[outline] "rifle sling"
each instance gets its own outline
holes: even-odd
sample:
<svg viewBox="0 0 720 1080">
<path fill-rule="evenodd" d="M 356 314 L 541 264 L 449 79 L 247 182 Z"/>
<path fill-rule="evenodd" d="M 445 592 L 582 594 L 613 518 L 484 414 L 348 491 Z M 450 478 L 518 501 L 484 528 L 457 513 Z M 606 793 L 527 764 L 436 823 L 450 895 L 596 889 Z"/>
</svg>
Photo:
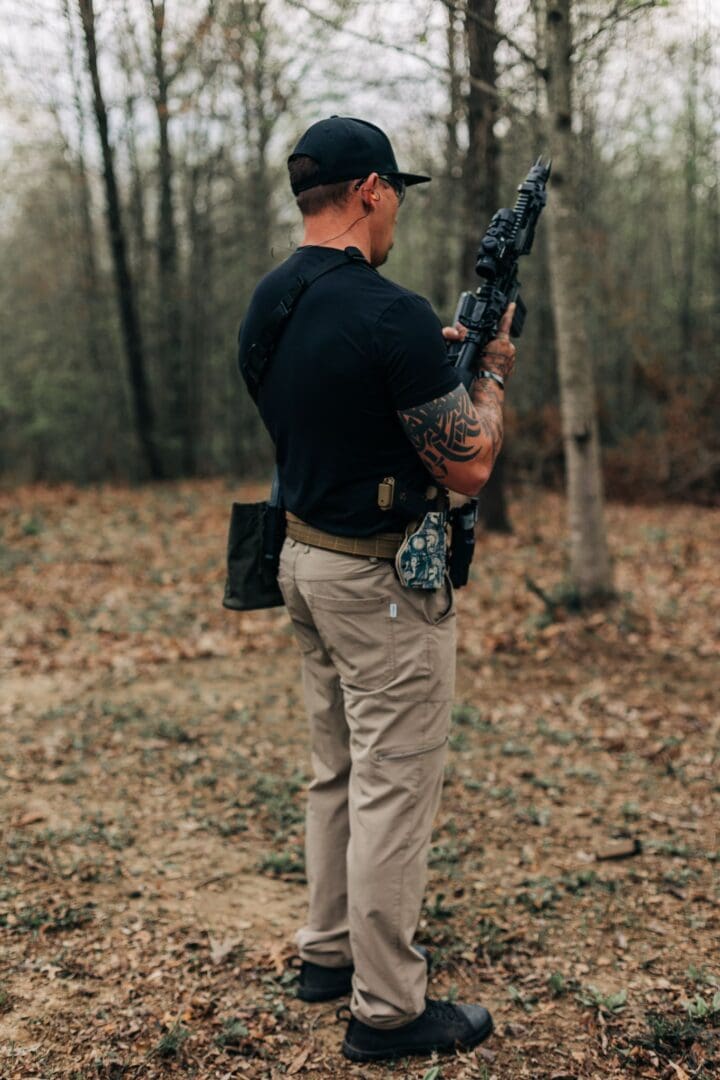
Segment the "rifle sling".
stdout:
<svg viewBox="0 0 720 1080">
<path fill-rule="evenodd" d="M 281 335 L 301 297 L 312 284 L 324 275 L 352 262 L 366 263 L 366 259 L 357 248 L 349 247 L 341 251 L 336 251 L 334 256 L 306 275 L 298 275 L 293 286 L 283 296 L 271 312 L 248 351 L 244 372 L 249 391 L 256 402 L 260 388 L 268 370 Z M 423 494 L 396 485 L 394 492 L 394 500 L 391 504 L 395 509 L 403 511 L 411 518 L 422 518 L 427 512 L 438 508 L 438 498 L 429 499 Z M 276 467 L 273 479 L 273 489 L 270 506 L 282 506 L 283 502 L 280 490 L 278 471 Z"/>
<path fill-rule="evenodd" d="M 334 256 L 306 275 L 298 275 L 293 286 L 283 296 L 277 305 L 273 308 L 255 340 L 249 349 L 244 367 L 244 374 L 252 397 L 256 401 L 262 383 L 267 373 L 274 352 L 284 329 L 301 297 L 312 284 L 324 275 L 352 262 L 367 262 L 357 248 L 349 248 L 335 252 Z"/>
</svg>

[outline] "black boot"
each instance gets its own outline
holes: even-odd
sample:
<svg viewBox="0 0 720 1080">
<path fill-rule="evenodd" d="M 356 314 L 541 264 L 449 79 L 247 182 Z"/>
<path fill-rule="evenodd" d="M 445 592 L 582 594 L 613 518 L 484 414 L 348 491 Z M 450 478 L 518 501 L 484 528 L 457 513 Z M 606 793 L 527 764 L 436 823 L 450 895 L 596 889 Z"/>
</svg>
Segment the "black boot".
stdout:
<svg viewBox="0 0 720 1080">
<path fill-rule="evenodd" d="M 331 1000 L 349 994 L 352 988 L 353 965 L 336 968 L 331 968 L 302 960 L 299 966 L 299 979 L 296 991 L 296 996 L 306 1002 L 321 1002 Z M 429 971 L 431 967 L 431 958 L 427 949 L 420 945 L 416 945 L 412 947 L 424 957 Z"/>
<path fill-rule="evenodd" d="M 342 1048 L 343 1056 L 355 1062 L 368 1062 L 414 1055 L 428 1055 L 434 1052 L 451 1052 L 457 1049 L 468 1050 L 485 1040 L 493 1032 L 493 1020 L 485 1007 L 470 1005 L 458 1005 L 427 999 L 425 1011 L 413 1021 L 398 1028 L 388 1030 L 370 1027 L 353 1017 L 349 1022 Z"/>
</svg>

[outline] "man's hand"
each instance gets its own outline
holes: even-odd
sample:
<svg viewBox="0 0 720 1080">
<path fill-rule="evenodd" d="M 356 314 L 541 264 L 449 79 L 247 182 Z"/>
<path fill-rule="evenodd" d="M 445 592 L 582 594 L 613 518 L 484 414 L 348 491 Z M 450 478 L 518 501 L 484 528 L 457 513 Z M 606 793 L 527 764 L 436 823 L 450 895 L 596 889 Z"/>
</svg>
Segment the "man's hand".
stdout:
<svg viewBox="0 0 720 1080">
<path fill-rule="evenodd" d="M 442 328 L 443 337 L 449 342 L 463 341 L 467 334 L 467 328 L 458 322 L 454 327 L 447 326 Z"/>
<path fill-rule="evenodd" d="M 461 505 L 470 497 L 475 497 L 488 479 L 502 442 L 503 427 L 502 410 L 503 389 L 496 381 L 484 378 L 474 380 L 469 394 L 462 383 L 453 390 L 439 398 L 398 412 L 399 417 L 406 433 L 429 473 L 444 487 L 457 494 L 453 497 L 453 505 Z M 505 378 L 513 371 L 515 350 L 509 340 L 509 336 L 515 305 L 511 304 L 502 317 L 496 338 L 489 343 L 481 358 L 481 366 Z M 454 327 L 444 327 L 442 333 L 447 341 L 463 341 L 468 330 L 459 324 Z"/>
<path fill-rule="evenodd" d="M 516 307 L 516 303 L 511 303 L 503 315 L 499 325 L 496 338 L 488 343 L 481 357 L 481 365 L 486 369 L 504 378 L 510 377 L 514 369 L 516 349 L 510 340 L 510 331 Z"/>
<path fill-rule="evenodd" d="M 505 378 L 513 373 L 515 362 L 515 347 L 510 341 L 510 330 L 516 307 L 516 303 L 511 303 L 504 313 L 498 328 L 497 336 L 487 344 L 481 358 L 481 366 Z M 451 342 L 463 341 L 467 334 L 467 328 L 458 322 L 454 327 L 447 326 L 442 329 L 442 334 L 446 341 Z"/>
</svg>

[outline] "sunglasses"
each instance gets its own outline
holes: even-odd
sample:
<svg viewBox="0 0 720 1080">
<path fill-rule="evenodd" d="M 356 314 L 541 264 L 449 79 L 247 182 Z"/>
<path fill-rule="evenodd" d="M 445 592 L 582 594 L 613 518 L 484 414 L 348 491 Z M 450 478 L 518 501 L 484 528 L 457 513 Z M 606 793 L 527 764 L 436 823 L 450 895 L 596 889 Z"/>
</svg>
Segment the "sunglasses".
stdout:
<svg viewBox="0 0 720 1080">
<path fill-rule="evenodd" d="M 397 196 L 399 205 L 403 203 L 406 191 L 406 185 L 404 180 L 398 177 L 379 174 L 379 178 L 389 185 L 395 192 Z"/>
<path fill-rule="evenodd" d="M 381 180 L 393 189 L 397 197 L 399 206 L 403 203 L 406 191 L 406 185 L 404 180 L 395 176 L 390 176 L 382 174 L 378 174 L 380 180 Z M 355 190 L 359 190 L 366 178 L 364 178 L 355 184 Z"/>
</svg>

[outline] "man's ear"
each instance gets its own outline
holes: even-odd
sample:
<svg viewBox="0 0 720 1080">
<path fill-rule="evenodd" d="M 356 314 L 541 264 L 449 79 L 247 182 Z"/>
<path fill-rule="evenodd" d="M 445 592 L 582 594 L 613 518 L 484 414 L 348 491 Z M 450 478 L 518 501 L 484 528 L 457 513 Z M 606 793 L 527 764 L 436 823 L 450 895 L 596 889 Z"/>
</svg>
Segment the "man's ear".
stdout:
<svg viewBox="0 0 720 1080">
<path fill-rule="evenodd" d="M 379 177 L 377 173 L 373 171 L 366 179 L 361 188 L 361 196 L 365 204 L 368 205 L 379 201 L 380 197 L 376 190 L 379 182 Z"/>
</svg>

